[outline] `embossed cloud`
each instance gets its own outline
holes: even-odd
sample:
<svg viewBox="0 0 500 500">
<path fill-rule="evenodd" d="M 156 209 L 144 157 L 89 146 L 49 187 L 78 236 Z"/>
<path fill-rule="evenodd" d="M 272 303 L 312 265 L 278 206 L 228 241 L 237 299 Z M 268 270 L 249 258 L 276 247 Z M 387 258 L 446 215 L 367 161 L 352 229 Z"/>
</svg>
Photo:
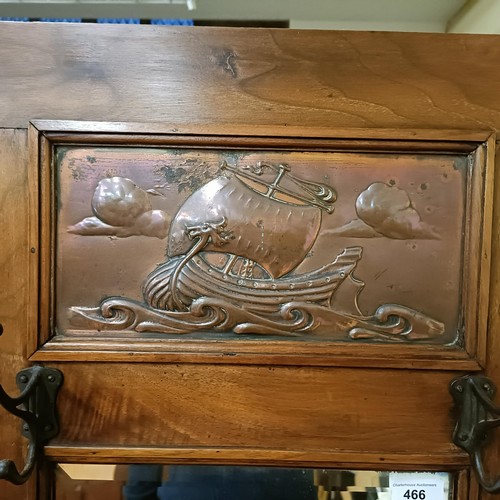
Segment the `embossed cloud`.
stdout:
<svg viewBox="0 0 500 500">
<path fill-rule="evenodd" d="M 121 237 L 138 236 L 148 236 L 162 239 L 167 236 L 170 222 L 168 215 L 163 210 L 153 210 L 146 192 L 129 179 L 121 177 L 113 177 L 100 180 L 96 188 L 90 205 L 95 216 L 85 218 L 73 226 L 68 227 L 68 232 L 84 236 L 96 236 L 100 235 Z"/>
<path fill-rule="evenodd" d="M 439 239 L 439 236 L 433 228 L 421 220 L 420 214 L 412 205 L 409 195 L 405 190 L 379 182 L 372 184 L 358 196 L 355 207 L 358 218 L 343 226 L 332 231 L 334 234 L 353 237 L 375 237 L 384 236 L 394 239 Z"/>
</svg>

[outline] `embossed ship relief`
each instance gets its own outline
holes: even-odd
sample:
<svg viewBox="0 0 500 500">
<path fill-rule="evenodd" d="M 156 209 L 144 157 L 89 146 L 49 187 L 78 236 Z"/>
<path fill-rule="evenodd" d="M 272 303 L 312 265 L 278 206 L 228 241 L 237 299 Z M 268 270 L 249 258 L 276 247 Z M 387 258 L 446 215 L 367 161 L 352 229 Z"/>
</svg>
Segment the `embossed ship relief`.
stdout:
<svg viewBox="0 0 500 500">
<path fill-rule="evenodd" d="M 260 162 L 253 166 L 233 167 L 224 161 L 217 176 L 194 191 L 184 202 L 170 222 L 164 212 L 151 210 L 146 193 L 129 179 L 118 177 L 101 179 L 91 203 L 95 215 L 70 228 L 70 232 L 78 234 L 129 236 L 139 234 L 164 238 L 168 232 L 167 258 L 147 276 L 142 286 L 143 302 L 122 297 L 105 298 L 98 307 L 72 306 L 71 323 L 101 331 L 127 331 L 178 334 L 213 331 L 242 334 L 412 341 L 439 337 L 445 332 L 443 323 L 411 308 L 396 304 L 383 304 L 371 315 L 362 315 L 357 300 L 365 284 L 353 275 L 364 251 L 361 246 L 347 246 L 327 264 L 308 272 L 298 272 L 297 269 L 314 249 L 324 217 L 332 217 L 337 196 L 332 186 L 296 177 L 287 165 Z M 360 224 L 371 230 L 365 237 L 382 236 L 370 226 L 370 217 L 364 217 L 364 222 L 355 222 L 357 232 Z M 362 219 L 364 203 L 362 198 L 356 211 Z M 406 238 L 391 228 L 388 237 Z M 383 191 L 383 187 L 374 185 L 366 190 Z M 134 205 L 127 204 L 133 197 Z"/>
</svg>

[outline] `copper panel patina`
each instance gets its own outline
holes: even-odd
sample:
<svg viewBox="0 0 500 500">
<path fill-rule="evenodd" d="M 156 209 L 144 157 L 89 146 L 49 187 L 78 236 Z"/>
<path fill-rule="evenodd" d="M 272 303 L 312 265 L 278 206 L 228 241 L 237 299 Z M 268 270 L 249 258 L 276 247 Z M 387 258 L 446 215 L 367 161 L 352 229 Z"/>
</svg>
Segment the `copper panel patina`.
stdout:
<svg viewBox="0 0 500 500">
<path fill-rule="evenodd" d="M 190 338 L 305 338 L 309 340 L 398 341 L 450 344 L 459 341 L 463 323 L 463 260 L 467 244 L 471 154 L 256 150 L 160 147 L 64 146 L 57 147 L 55 157 L 55 323 L 58 336 L 90 333 L 169 338 L 187 333 Z"/>
</svg>

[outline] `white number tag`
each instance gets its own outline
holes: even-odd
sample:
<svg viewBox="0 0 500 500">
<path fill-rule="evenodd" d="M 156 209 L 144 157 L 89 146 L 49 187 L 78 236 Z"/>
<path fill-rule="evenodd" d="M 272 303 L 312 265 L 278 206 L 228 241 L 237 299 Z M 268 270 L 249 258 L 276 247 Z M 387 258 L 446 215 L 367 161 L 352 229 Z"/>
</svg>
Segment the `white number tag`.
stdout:
<svg viewBox="0 0 500 500">
<path fill-rule="evenodd" d="M 391 496 L 391 500 L 445 500 L 444 481 L 443 477 L 439 474 L 427 473 L 390 473 L 389 481 Z"/>
</svg>

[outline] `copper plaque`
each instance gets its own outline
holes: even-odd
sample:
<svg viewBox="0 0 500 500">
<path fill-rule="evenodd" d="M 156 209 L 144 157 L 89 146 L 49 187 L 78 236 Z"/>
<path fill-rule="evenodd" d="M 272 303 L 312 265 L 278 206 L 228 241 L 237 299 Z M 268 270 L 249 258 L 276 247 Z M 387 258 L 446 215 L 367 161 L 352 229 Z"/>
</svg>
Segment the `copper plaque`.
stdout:
<svg viewBox="0 0 500 500">
<path fill-rule="evenodd" d="M 475 229 L 470 227 L 472 155 L 463 153 L 291 151 L 226 148 L 61 145 L 56 148 L 53 162 L 55 255 L 54 260 L 55 334 L 70 335 L 92 332 L 167 338 L 181 334 L 200 339 L 253 338 L 401 342 L 452 344 L 461 339 L 467 305 L 464 293 L 464 259 Z"/>
</svg>

